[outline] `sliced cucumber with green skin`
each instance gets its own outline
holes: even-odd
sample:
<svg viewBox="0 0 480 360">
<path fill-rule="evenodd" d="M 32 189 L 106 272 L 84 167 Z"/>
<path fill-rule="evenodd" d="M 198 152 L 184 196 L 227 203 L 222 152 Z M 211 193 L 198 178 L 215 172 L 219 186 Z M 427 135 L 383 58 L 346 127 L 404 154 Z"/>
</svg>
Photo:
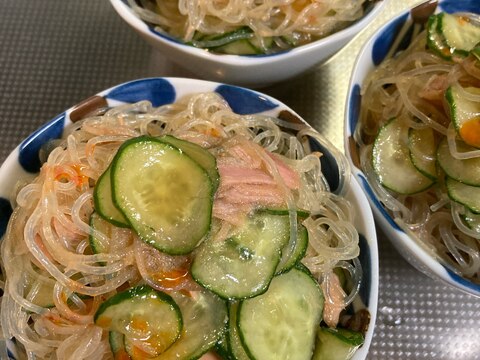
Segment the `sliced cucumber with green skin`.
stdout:
<svg viewBox="0 0 480 360">
<path fill-rule="evenodd" d="M 252 360 L 246 352 L 244 347 L 241 341 L 238 331 L 237 319 L 238 311 L 238 303 L 231 303 L 229 307 L 229 321 L 228 336 L 230 348 L 230 351 L 234 360 Z"/>
<path fill-rule="evenodd" d="M 192 360 L 197 359 L 214 347 L 223 334 L 227 326 L 228 316 L 226 303 L 221 299 L 207 290 L 203 290 L 189 295 L 179 292 L 175 292 L 171 294 L 174 299 L 180 308 L 183 316 L 184 328 L 181 336 L 172 346 L 159 356 L 154 359 L 158 360 Z"/>
<path fill-rule="evenodd" d="M 127 360 L 131 359 L 130 355 L 127 352 L 125 348 L 124 340 L 125 336 L 122 333 L 114 331 L 110 331 L 109 334 L 109 344 L 115 360 Z"/>
<path fill-rule="evenodd" d="M 446 92 L 446 98 L 450 111 L 451 118 L 458 135 L 459 135 L 466 144 L 479 148 L 480 148 L 480 102 L 471 101 L 460 95 L 460 85 L 451 85 Z M 480 95 L 480 88 L 470 87 L 466 87 L 464 90 L 473 94 Z"/>
<path fill-rule="evenodd" d="M 437 151 L 437 161 L 440 166 L 449 177 L 469 185 L 476 186 L 480 186 L 480 158 L 462 159 L 454 158 L 451 154 L 447 140 L 445 137 L 439 144 Z M 464 152 L 473 150 L 475 149 L 457 140 L 456 145 L 458 152 Z"/>
<path fill-rule="evenodd" d="M 104 234 L 109 235 L 110 229 L 110 223 L 105 220 L 97 213 L 93 212 L 90 217 L 89 223 L 92 228 L 99 231 Z M 90 246 L 94 254 L 104 253 L 108 250 L 102 242 L 94 236 L 93 231 L 89 236 L 89 240 Z"/>
<path fill-rule="evenodd" d="M 251 359 L 262 360 L 276 359 L 308 360 L 312 357 L 317 329 L 322 317 L 324 301 L 323 294 L 318 283 L 306 269 L 296 267 L 288 272 L 275 277 L 272 281 L 267 292 L 254 298 L 241 301 L 238 316 L 238 325 L 240 337 L 247 353 Z"/>
<path fill-rule="evenodd" d="M 292 253 L 288 256 L 288 249 L 285 248 L 290 244 L 287 244 L 282 251 L 282 256 L 280 262 L 277 267 L 276 272 L 277 275 L 281 273 L 289 271 L 292 268 L 305 256 L 308 245 L 308 231 L 303 225 L 299 224 L 297 229 L 297 233 L 295 245 Z"/>
<path fill-rule="evenodd" d="M 438 55 L 443 58 L 449 60 L 451 59 L 452 54 L 449 47 L 445 44 L 445 39 L 439 30 L 439 21 L 438 14 L 429 17 L 427 24 L 427 43 L 428 47 Z"/>
<path fill-rule="evenodd" d="M 246 39 L 242 39 L 227 44 L 217 48 L 211 48 L 216 52 L 225 54 L 236 55 L 255 55 L 260 53 L 258 49 L 254 47 L 250 41 Z"/>
<path fill-rule="evenodd" d="M 479 61 L 480 61 L 480 45 L 477 46 L 469 52 Z"/>
<path fill-rule="evenodd" d="M 422 174 L 434 181 L 437 180 L 436 157 L 436 147 L 434 132 L 432 128 L 416 129 L 410 128 L 408 134 L 409 141 L 410 157 L 413 164 Z"/>
<path fill-rule="evenodd" d="M 213 186 L 214 193 L 218 187 L 220 179 L 219 173 L 217 168 L 216 159 L 209 151 L 194 143 L 179 139 L 170 135 L 166 135 L 159 138 L 160 141 L 166 142 L 178 148 L 184 152 L 206 170 L 209 176 Z"/>
<path fill-rule="evenodd" d="M 55 306 L 53 298 L 54 288 L 55 284 L 52 280 L 52 282 L 43 282 L 35 284 L 27 284 L 27 285 L 24 291 L 25 295 L 30 293 L 29 301 L 34 304 L 41 307 L 46 308 L 51 308 Z M 35 286 L 35 289 L 32 288 Z M 34 293 L 31 291 L 34 290 Z"/>
<path fill-rule="evenodd" d="M 94 190 L 94 206 L 96 211 L 102 218 L 119 227 L 129 227 L 128 221 L 118 208 L 114 205 L 112 197 L 111 178 L 111 170 L 109 166 L 106 171 L 101 175 L 96 184 Z"/>
<path fill-rule="evenodd" d="M 451 199 L 463 205 L 475 214 L 480 214 L 480 186 L 472 186 L 455 180 L 449 177 L 445 181 L 447 189 L 448 194 Z"/>
<path fill-rule="evenodd" d="M 247 40 L 253 37 L 253 31 L 249 27 L 245 26 L 222 34 L 208 34 L 208 35 L 198 32 L 194 35 L 194 39 L 188 44 L 201 48 L 206 49 L 214 49 L 219 48 L 225 45 L 241 40 Z"/>
<path fill-rule="evenodd" d="M 340 328 L 334 329 L 319 327 L 317 334 L 317 339 L 314 354 L 311 360 L 348 360 L 352 358 L 356 351 L 364 342 L 363 334 L 346 329 Z"/>
<path fill-rule="evenodd" d="M 444 38 L 447 46 L 451 49 L 450 52 L 460 56 L 468 56 L 470 50 L 472 50 L 480 41 L 480 26 L 476 26 L 471 20 L 463 16 L 453 15 L 446 13 L 440 13 L 438 16 L 438 27 L 439 31 Z"/>
<path fill-rule="evenodd" d="M 227 328 L 221 336 L 219 340 L 217 342 L 214 347 L 214 351 L 224 360 L 235 360 L 232 355 L 230 349 L 230 345 L 228 337 L 228 325 Z"/>
<path fill-rule="evenodd" d="M 107 300 L 100 305 L 94 316 L 94 320 L 95 324 L 108 330 L 124 334 L 126 338 L 132 341 L 141 341 L 149 345 L 150 348 L 154 348 L 157 354 L 162 353 L 177 341 L 181 333 L 183 326 L 182 314 L 179 307 L 171 296 L 144 285 L 142 285 L 117 294 Z"/>
<path fill-rule="evenodd" d="M 258 211 L 263 211 L 270 214 L 275 215 L 289 215 L 289 210 L 285 208 L 284 207 L 280 208 L 269 207 Z M 296 209 L 297 218 L 304 219 L 310 216 L 310 212 L 306 210 L 300 209 Z"/>
<path fill-rule="evenodd" d="M 470 229 L 475 231 L 480 234 L 480 215 L 479 215 L 468 213 L 469 214 L 461 215 L 461 217 L 466 224 Z"/>
<path fill-rule="evenodd" d="M 408 144 L 408 127 L 404 126 L 397 118 L 393 118 L 381 128 L 374 142 L 372 153 L 372 163 L 374 171 L 378 179 L 383 186 L 399 194 L 413 194 L 421 192 L 429 188 L 434 182 L 415 167 L 411 159 Z"/>
<path fill-rule="evenodd" d="M 200 245 L 192 264 L 191 271 L 192 277 L 201 285 L 225 299 L 241 299 L 255 296 L 265 291 L 274 275 L 281 256 L 281 250 L 289 240 L 290 234 L 289 218 L 285 216 L 278 216 L 260 212 L 249 217 L 244 224 L 233 233 L 231 237 L 224 240 L 209 239 Z"/>
<path fill-rule="evenodd" d="M 210 227 L 213 199 L 213 186 L 207 172 L 194 160 L 176 147 L 154 138 L 140 137 L 126 141 L 120 148 L 112 163 L 111 173 L 113 198 L 116 205 L 124 214 L 135 231 L 143 241 L 164 252 L 173 255 L 186 254 L 192 251 L 207 233 Z"/>
</svg>

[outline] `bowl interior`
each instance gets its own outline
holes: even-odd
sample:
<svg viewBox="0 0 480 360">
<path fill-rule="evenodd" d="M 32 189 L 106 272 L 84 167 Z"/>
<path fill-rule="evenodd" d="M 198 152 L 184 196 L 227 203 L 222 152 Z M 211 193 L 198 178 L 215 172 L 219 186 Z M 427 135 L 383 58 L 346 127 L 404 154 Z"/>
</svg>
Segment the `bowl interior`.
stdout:
<svg viewBox="0 0 480 360">
<path fill-rule="evenodd" d="M 41 165 L 38 153 L 42 145 L 52 139 L 60 138 L 65 127 L 81 119 L 95 110 L 148 99 L 155 106 L 171 103 L 185 95 L 200 92 L 214 91 L 222 95 L 236 113 L 243 114 L 264 114 L 278 117 L 290 123 L 292 129 L 299 129 L 309 125 L 288 107 L 275 99 L 255 91 L 234 86 L 198 80 L 175 78 L 149 78 L 129 82 L 111 88 L 97 94 L 60 114 L 40 128 L 23 141 L 8 157 L 0 169 L 0 238 L 4 233 L 13 209 L 10 200 L 16 181 L 31 178 L 39 171 Z M 356 353 L 354 360 L 365 359 L 372 337 L 376 314 L 378 290 L 378 258 L 375 229 L 371 212 L 366 199 L 358 184 L 353 179 L 344 184 L 345 195 L 353 204 L 358 215 L 354 223 L 360 235 L 361 254 L 359 258 L 364 272 L 359 300 L 354 303 L 352 310 L 356 311 L 365 308 L 370 312 L 371 318 L 364 346 Z M 327 180 L 333 190 L 339 190 L 340 167 L 333 155 L 338 151 L 326 141 L 319 141 L 311 137 L 310 142 L 313 149 L 324 152 L 322 167 L 326 169 Z M 13 341 L 8 343 L 12 357 L 15 358 L 15 345 Z"/>
<path fill-rule="evenodd" d="M 356 34 L 358 28 L 364 26 L 374 18 L 377 13 L 381 8 L 385 4 L 386 0 L 376 1 L 368 1 L 364 3 L 364 14 L 358 19 L 349 24 L 348 26 L 325 37 L 308 44 L 300 46 L 287 50 L 271 54 L 259 55 L 233 56 L 218 56 L 217 54 L 205 51 L 185 44 L 180 40 L 163 31 L 159 31 L 155 26 L 139 18 L 127 0 L 110 0 L 116 6 L 121 3 L 126 6 L 129 12 L 121 11 L 119 14 L 125 18 L 132 16 L 140 20 L 130 24 L 137 27 L 141 27 L 158 37 L 160 40 L 169 42 L 174 46 L 181 46 L 196 51 L 200 54 L 204 54 L 208 56 L 218 57 L 218 61 L 232 61 L 233 58 L 253 59 L 259 59 L 273 57 L 299 49 L 306 47 L 319 46 L 323 43 L 331 41 L 335 41 L 335 39 L 331 40 L 331 37 L 336 34 L 348 33 L 353 35 Z"/>
<path fill-rule="evenodd" d="M 238 55 L 216 54 L 202 49 L 187 45 L 167 34 L 156 30 L 155 27 L 139 18 L 126 0 L 110 0 L 113 7 L 123 20 L 164 57 L 202 78 L 222 82 L 257 88 L 269 85 L 295 77 L 303 73 L 332 56 L 369 23 L 374 19 L 387 0 L 365 2 L 365 13 L 361 18 L 352 23 L 347 27 L 319 40 L 284 51 L 266 55 Z"/>
<path fill-rule="evenodd" d="M 376 219 L 389 239 L 397 250 L 415 267 L 429 276 L 443 281 L 463 291 L 480 297 L 480 285 L 465 279 L 455 273 L 446 266 L 442 265 L 433 251 L 417 242 L 397 225 L 392 217 L 386 210 L 376 196 L 360 166 L 359 150 L 353 136 L 360 115 L 361 101 L 361 87 L 368 74 L 382 62 L 391 50 L 395 53 L 406 49 L 411 42 L 415 24 L 421 24 L 422 30 L 429 15 L 435 12 L 467 12 L 480 13 L 480 3 L 476 1 L 447 1 L 428 1 L 417 7 L 403 12 L 384 25 L 372 35 L 362 49 L 356 60 L 350 82 L 345 114 L 344 138 L 345 152 L 353 170 L 352 172 L 366 194 L 374 213 Z"/>
</svg>

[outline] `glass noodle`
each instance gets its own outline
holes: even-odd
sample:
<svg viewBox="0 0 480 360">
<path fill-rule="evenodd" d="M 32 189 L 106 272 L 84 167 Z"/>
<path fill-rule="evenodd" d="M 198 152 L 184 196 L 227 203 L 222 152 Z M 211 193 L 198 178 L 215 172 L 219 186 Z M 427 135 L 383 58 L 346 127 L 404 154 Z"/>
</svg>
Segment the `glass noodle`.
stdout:
<svg viewBox="0 0 480 360">
<path fill-rule="evenodd" d="M 256 159 L 264 170 L 273 180 L 282 197 L 283 206 L 289 209 L 292 236 L 296 236 L 297 208 L 306 209 L 311 215 L 302 222 L 309 232 L 309 245 L 303 262 L 325 288 L 326 304 L 336 302 L 342 309 L 349 304 L 357 294 L 362 274 L 359 260 L 358 234 L 352 223 L 354 215 L 352 205 L 341 196 L 330 192 L 321 168 L 320 153 L 311 152 L 306 136 L 315 134 L 306 127 L 299 131 L 278 127 L 289 123 L 269 116 L 235 114 L 224 100 L 216 93 L 203 93 L 184 98 L 175 103 L 156 108 L 146 101 L 112 108 L 102 115 L 89 117 L 66 128 L 65 136 L 48 154 L 38 176 L 18 192 L 15 208 L 2 243 L 2 263 L 6 277 L 1 313 L 1 323 L 5 338 L 16 337 L 30 359 L 112 359 L 107 333 L 93 323 L 93 316 L 101 303 L 118 291 L 144 283 L 161 290 L 198 290 L 198 285 L 185 273 L 169 279 L 160 279 L 155 275 L 162 271 L 173 273 L 188 264 L 189 255 L 175 256 L 164 254 L 143 242 L 131 229 L 118 227 L 106 222 L 102 230 L 89 226 L 89 218 L 94 210 L 93 191 L 96 182 L 109 165 L 121 144 L 131 138 L 143 135 L 156 136 L 167 134 L 201 145 L 215 156 L 219 167 L 228 165 L 233 152 L 243 151 L 241 159 Z M 246 215 L 256 208 L 269 205 L 269 201 L 256 194 L 248 201 L 230 202 L 228 189 L 221 182 L 214 201 L 212 225 L 209 235 L 224 241 Z M 336 266 L 351 274 L 352 290 L 350 294 L 343 294 L 340 304 L 328 294 L 334 286 L 331 280 Z M 281 174 L 283 165 L 293 170 L 300 182 L 299 188 L 291 189 Z M 89 241 L 90 233 L 98 240 L 103 251 L 95 254 Z M 46 293 L 52 304 L 40 304 Z"/>
<path fill-rule="evenodd" d="M 411 129 L 433 128 L 435 145 L 443 139 L 447 139 L 450 152 L 455 159 L 475 159 L 480 157 L 480 150 L 470 147 L 468 151 L 461 151 L 456 147 L 459 137 L 452 124 L 450 111 L 445 96 L 446 90 L 451 86 L 456 86 L 461 98 L 480 102 L 480 95 L 464 90 L 468 87 L 480 87 L 480 71 L 479 60 L 472 55 L 462 58 L 456 57 L 452 60 L 444 59 L 428 48 L 426 30 L 414 38 L 407 49 L 386 60 L 370 73 L 363 85 L 360 119 L 354 135 L 356 141 L 360 146 L 360 163 L 378 198 L 394 217 L 395 221 L 423 247 L 456 273 L 469 279 L 476 283 L 480 283 L 480 227 L 467 227 L 464 218 L 480 219 L 478 215 L 450 199 L 445 188 L 443 169 L 437 166 L 438 178 L 436 183 L 426 191 L 411 195 L 400 195 L 382 186 L 372 167 L 372 146 L 379 131 L 391 118 L 396 118 L 404 125 Z M 406 137 L 404 143 L 409 143 Z M 416 151 L 410 146 L 410 151 Z"/>
<path fill-rule="evenodd" d="M 363 15 L 363 7 L 365 0 L 344 1 L 340 0 L 222 0 L 206 1 L 198 0 L 194 1 L 178 0 L 142 0 L 138 2 L 134 0 L 128 0 L 129 4 L 143 20 L 158 26 L 158 30 L 169 34 L 186 42 L 194 40 L 197 34 L 208 35 L 214 35 L 227 34 L 243 27 L 247 27 L 252 31 L 258 45 L 265 54 L 273 50 L 266 38 L 273 38 L 277 49 L 288 48 L 293 44 L 298 45 L 304 44 L 331 34 L 343 28 Z M 222 43 L 215 44 L 211 43 L 209 47 L 218 46 Z M 204 47 L 201 43 L 196 44 L 192 41 L 195 46 Z"/>
</svg>

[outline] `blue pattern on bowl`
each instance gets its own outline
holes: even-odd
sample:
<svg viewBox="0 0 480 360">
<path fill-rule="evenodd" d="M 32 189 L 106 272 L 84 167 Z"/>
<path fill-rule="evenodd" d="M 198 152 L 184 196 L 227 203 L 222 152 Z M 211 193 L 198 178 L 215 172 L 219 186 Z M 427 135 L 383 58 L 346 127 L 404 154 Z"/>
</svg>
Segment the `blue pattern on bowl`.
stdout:
<svg viewBox="0 0 480 360">
<path fill-rule="evenodd" d="M 177 93 L 187 90 L 185 85 L 176 85 L 175 80 L 160 78 L 147 79 L 137 80 L 119 85 L 97 95 L 112 100 L 128 103 L 144 100 L 150 100 L 154 106 L 175 102 Z M 203 82 L 203 91 L 215 91 L 224 97 L 234 111 L 240 114 L 270 113 L 271 110 L 286 110 L 284 105 L 255 91 L 235 86 Z M 38 156 L 38 152 L 43 144 L 52 139 L 60 138 L 66 125 L 70 123 L 69 110 L 59 115 L 29 136 L 19 147 L 19 154 L 18 161 L 22 168 L 30 172 L 34 173 L 39 171 L 41 164 Z M 370 245 L 364 236 L 360 235 L 360 245 L 361 253 L 359 257 L 364 273 L 360 294 L 361 299 L 365 306 L 369 307 L 372 292 L 376 293 L 372 287 L 373 281 L 372 262 Z M 325 155 L 321 158 L 322 168 L 332 190 L 337 189 L 339 182 L 339 167 L 330 151 L 314 139 L 309 138 L 312 150 L 321 152 Z M 10 202 L 6 199 L 0 198 L 0 237 L 4 234 L 6 225 L 12 213 Z M 16 360 L 16 339 L 9 339 L 7 343 L 8 358 Z"/>
<path fill-rule="evenodd" d="M 394 50 L 394 54 L 406 48 L 412 42 L 413 24 L 409 19 L 412 12 L 408 11 L 400 14 L 378 30 L 366 44 L 364 48 L 366 52 L 358 58 L 352 77 L 349 92 L 348 110 L 346 114 L 345 131 L 346 147 L 350 145 L 347 140 L 353 136 L 360 114 L 360 106 L 361 98 L 359 84 L 363 83 L 369 72 L 381 63 L 389 52 L 394 43 L 398 44 Z M 354 172 L 355 176 L 368 198 L 372 207 L 376 213 L 377 219 L 381 220 L 381 224 L 386 232 L 391 234 L 398 233 L 398 238 L 393 235 L 392 242 L 401 245 L 403 256 L 416 267 L 434 278 L 438 277 L 452 285 L 480 297 L 480 285 L 474 283 L 461 277 L 442 265 L 439 270 L 437 259 L 423 260 L 431 256 L 419 249 L 421 254 L 417 254 L 414 250 L 408 249 L 411 245 L 403 243 L 408 235 L 400 228 L 377 198 L 369 184 L 362 170 Z M 480 14 L 480 0 L 467 0 L 463 1 L 453 0 L 439 0 L 435 12 L 445 11 L 449 13 L 460 12 L 470 12 Z M 403 35 L 401 39 L 395 39 L 401 28 L 408 22 L 409 29 L 403 29 Z M 355 166 L 354 159 L 350 158 L 351 165 Z M 436 7 L 430 7 L 432 11 Z M 345 152 L 349 154 L 347 147 Z M 423 14 L 418 17 L 422 18 Z"/>
<path fill-rule="evenodd" d="M 480 284 L 475 284 L 470 281 L 469 281 L 455 273 L 451 270 L 449 268 L 445 267 L 445 269 L 449 276 L 456 282 L 478 293 L 480 293 Z"/>
<path fill-rule="evenodd" d="M 354 134 L 357 123 L 359 118 L 361 101 L 361 93 L 360 95 L 361 88 L 359 84 L 355 84 L 352 88 L 350 95 L 350 101 L 348 109 L 348 120 L 350 132 L 352 134 Z"/>
<path fill-rule="evenodd" d="M 39 171 L 41 166 L 40 162 L 39 153 L 41 146 L 50 140 L 59 138 L 62 136 L 66 114 L 64 113 L 58 116 L 33 133 L 22 142 L 19 149 L 19 162 L 25 171 L 32 173 L 35 173 Z"/>
<path fill-rule="evenodd" d="M 234 112 L 238 114 L 244 115 L 258 113 L 271 110 L 279 106 L 279 105 L 264 97 L 258 93 L 247 89 L 235 86 L 222 84 L 214 90 L 223 97 L 227 101 Z"/>
<path fill-rule="evenodd" d="M 3 236 L 6 230 L 8 223 L 10 217 L 13 211 L 12 207 L 11 206 L 10 201 L 4 198 L 0 197 L 0 238 Z"/>
<path fill-rule="evenodd" d="M 461 12 L 465 12 L 480 13 L 480 4 L 479 0 L 443 0 L 439 5 L 442 10 L 449 13 Z"/>
<path fill-rule="evenodd" d="M 321 153 L 322 155 L 320 158 L 322 172 L 323 172 L 327 181 L 332 192 L 337 192 L 340 182 L 340 174 L 338 164 L 334 157 L 328 149 L 313 138 L 309 137 L 309 143 L 312 151 L 316 151 Z"/>
<path fill-rule="evenodd" d="M 372 262 L 371 256 L 370 247 L 366 238 L 359 232 L 359 243 L 360 251 L 359 260 L 362 266 L 363 275 L 362 280 L 361 287 L 360 285 L 359 295 L 366 307 L 370 306 L 369 305 L 369 297 L 371 292 L 372 274 L 371 264 Z"/>
<path fill-rule="evenodd" d="M 376 66 L 380 64 L 385 58 L 392 45 L 399 30 L 405 23 L 409 15 L 410 14 L 406 13 L 405 14 L 396 19 L 384 29 L 384 30 L 376 39 L 373 45 L 372 52 L 372 58 L 373 62 Z"/>
<path fill-rule="evenodd" d="M 168 80 L 161 78 L 152 78 L 139 80 L 126 83 L 112 89 L 105 97 L 111 99 L 128 103 L 132 103 L 144 100 L 148 100 L 156 107 L 174 102 L 176 97 L 176 92 L 174 87 Z"/>
</svg>

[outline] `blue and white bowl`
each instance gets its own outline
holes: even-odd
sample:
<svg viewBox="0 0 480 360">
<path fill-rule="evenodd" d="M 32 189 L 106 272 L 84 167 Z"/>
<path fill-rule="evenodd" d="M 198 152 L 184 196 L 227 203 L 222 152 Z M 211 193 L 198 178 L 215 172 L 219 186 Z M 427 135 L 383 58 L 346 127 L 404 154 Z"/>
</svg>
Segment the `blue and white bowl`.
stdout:
<svg viewBox="0 0 480 360">
<path fill-rule="evenodd" d="M 4 234 L 12 209 L 10 198 L 13 193 L 15 185 L 18 180 L 32 178 L 39 170 L 41 165 L 38 154 L 40 149 L 47 141 L 61 137 L 65 127 L 98 109 L 145 100 L 151 101 L 154 106 L 158 106 L 171 103 L 188 94 L 214 91 L 222 95 L 236 113 L 243 114 L 263 114 L 275 116 L 287 112 L 294 123 L 293 127 L 301 128 L 309 125 L 291 109 L 274 98 L 252 90 L 234 86 L 198 80 L 177 78 L 150 78 L 133 81 L 116 86 L 97 94 L 60 114 L 37 130 L 21 143 L 8 157 L 0 168 L 0 238 Z M 314 150 L 323 152 L 322 167 L 332 190 L 340 191 L 339 187 L 343 187 L 343 193 L 354 205 L 356 214 L 355 225 L 360 235 L 360 260 L 363 270 L 363 279 L 358 301 L 354 301 L 353 312 L 365 308 L 370 313 L 370 322 L 364 344 L 355 355 L 354 360 L 365 359 L 372 338 L 377 309 L 378 285 L 378 257 L 376 237 L 373 216 L 366 198 L 358 184 L 352 178 L 345 182 L 340 182 L 340 173 L 344 165 L 336 162 L 332 154 L 339 153 L 326 139 L 320 142 L 311 138 L 310 144 Z M 11 359 L 17 359 L 14 341 L 7 341 Z"/>
<path fill-rule="evenodd" d="M 155 49 L 162 53 L 162 55 L 198 76 L 204 79 L 251 87 L 259 87 L 268 85 L 288 79 L 298 75 L 329 58 L 340 49 L 374 19 L 387 0 L 371 1 L 367 2 L 364 16 L 346 28 L 317 41 L 283 52 L 270 55 L 244 56 L 217 54 L 184 44 L 179 41 L 157 31 L 151 26 L 139 18 L 125 0 L 109 0 L 120 17 Z"/>
<path fill-rule="evenodd" d="M 369 73 L 381 63 L 393 45 L 401 29 L 405 26 L 403 38 L 399 40 L 397 50 L 405 49 L 411 41 L 413 23 L 426 22 L 428 15 L 437 12 L 446 12 L 450 13 L 463 12 L 468 12 L 480 14 L 480 0 L 452 0 L 434 1 L 430 0 L 419 6 L 405 11 L 389 21 L 373 34 L 365 44 L 356 60 L 350 82 L 345 113 L 344 136 L 345 152 L 351 164 L 352 172 L 366 194 L 373 210 L 375 218 L 388 238 L 394 246 L 405 258 L 409 262 L 420 271 L 435 279 L 439 279 L 452 286 L 470 294 L 480 297 L 480 286 L 458 275 L 440 263 L 434 253 L 424 248 L 413 238 L 405 233 L 395 222 L 376 196 L 365 175 L 359 167 L 357 159 L 358 151 L 353 136 L 359 118 L 361 102 L 361 87 Z"/>
</svg>

